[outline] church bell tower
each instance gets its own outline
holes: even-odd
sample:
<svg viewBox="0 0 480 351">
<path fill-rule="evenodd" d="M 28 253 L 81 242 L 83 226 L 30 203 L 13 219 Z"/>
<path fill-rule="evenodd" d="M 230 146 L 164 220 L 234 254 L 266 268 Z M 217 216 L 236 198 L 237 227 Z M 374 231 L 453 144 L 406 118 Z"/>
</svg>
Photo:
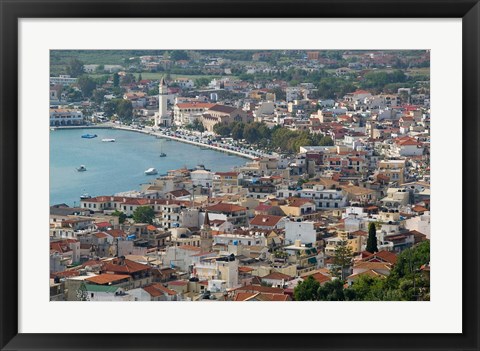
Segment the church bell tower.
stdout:
<svg viewBox="0 0 480 351">
<path fill-rule="evenodd" d="M 205 216 L 204 222 L 200 232 L 200 244 L 201 252 L 210 252 L 212 251 L 213 239 L 211 231 L 210 222 L 208 214 L 208 211 L 206 211 Z"/>
<path fill-rule="evenodd" d="M 168 87 L 163 76 L 159 84 L 159 107 L 158 116 L 155 122 L 155 126 L 160 127 L 158 126 L 165 127 L 171 125 L 170 116 L 167 110 L 168 98 Z"/>
</svg>

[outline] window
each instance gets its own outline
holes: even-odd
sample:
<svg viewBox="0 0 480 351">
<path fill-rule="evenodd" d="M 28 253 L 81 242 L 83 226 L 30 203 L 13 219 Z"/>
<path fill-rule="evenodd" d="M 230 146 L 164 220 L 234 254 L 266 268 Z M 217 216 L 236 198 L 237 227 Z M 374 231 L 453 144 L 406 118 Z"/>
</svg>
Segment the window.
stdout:
<svg viewBox="0 0 480 351">
<path fill-rule="evenodd" d="M 94 293 L 91 293 L 91 298 L 93 298 L 94 297 Z"/>
</svg>

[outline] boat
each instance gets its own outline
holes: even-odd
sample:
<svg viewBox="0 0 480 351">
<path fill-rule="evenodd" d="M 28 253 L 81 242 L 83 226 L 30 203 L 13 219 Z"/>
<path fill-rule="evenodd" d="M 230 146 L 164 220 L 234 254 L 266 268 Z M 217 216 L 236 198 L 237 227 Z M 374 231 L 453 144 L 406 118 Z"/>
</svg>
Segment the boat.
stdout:
<svg viewBox="0 0 480 351">
<path fill-rule="evenodd" d="M 200 150 L 208 150 L 211 148 L 203 146 L 202 146 L 201 145 Z"/>
<path fill-rule="evenodd" d="M 144 171 L 146 172 L 143 172 L 147 175 L 154 175 L 158 174 L 158 171 L 154 168 L 150 168 Z"/>
<path fill-rule="evenodd" d="M 80 198 L 81 200 L 90 199 L 91 197 L 88 193 L 84 193 L 84 194 L 80 196 Z"/>
<path fill-rule="evenodd" d="M 51 131 L 55 131 L 57 129 L 53 127 L 50 128 Z"/>
<path fill-rule="evenodd" d="M 198 164 L 195 168 L 195 170 L 201 170 L 210 171 L 210 169 L 207 169 L 204 164 Z"/>
<path fill-rule="evenodd" d="M 87 170 L 85 166 L 83 165 L 79 165 L 81 166 L 75 169 L 79 172 L 83 172 Z"/>
<path fill-rule="evenodd" d="M 160 157 L 166 157 L 167 156 L 166 153 L 161 152 L 159 156 Z"/>
<path fill-rule="evenodd" d="M 95 134 L 85 134 L 80 137 L 85 138 L 89 139 L 97 137 L 97 135 Z"/>
<path fill-rule="evenodd" d="M 102 139 L 102 142 L 115 142 L 115 139 L 111 138 L 106 138 Z"/>
</svg>

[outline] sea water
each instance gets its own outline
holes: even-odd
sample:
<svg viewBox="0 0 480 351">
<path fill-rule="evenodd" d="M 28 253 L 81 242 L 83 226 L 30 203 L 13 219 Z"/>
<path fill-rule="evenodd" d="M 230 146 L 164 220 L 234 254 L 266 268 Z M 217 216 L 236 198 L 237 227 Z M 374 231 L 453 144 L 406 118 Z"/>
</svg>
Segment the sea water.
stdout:
<svg viewBox="0 0 480 351">
<path fill-rule="evenodd" d="M 200 164 L 213 171 L 228 171 L 237 166 L 245 164 L 247 159 L 212 150 L 203 150 L 197 146 L 175 141 L 168 141 L 164 139 L 141 133 L 111 129 L 67 129 L 50 131 L 50 205 L 64 203 L 70 206 L 78 206 L 82 194 L 87 193 L 92 196 L 108 195 L 131 190 L 139 190 L 141 184 L 147 183 L 168 171 L 186 167 L 193 168 Z M 148 176 L 143 172 L 152 167 L 157 169 L 158 175 Z M 97 138 L 89 139 L 81 138 L 81 134 L 97 134 Z M 75 169 L 85 164 L 87 171 L 81 173 Z M 113 138 L 116 142 L 101 142 L 105 138 Z M 162 152 L 168 155 L 165 157 L 158 157 Z"/>
</svg>

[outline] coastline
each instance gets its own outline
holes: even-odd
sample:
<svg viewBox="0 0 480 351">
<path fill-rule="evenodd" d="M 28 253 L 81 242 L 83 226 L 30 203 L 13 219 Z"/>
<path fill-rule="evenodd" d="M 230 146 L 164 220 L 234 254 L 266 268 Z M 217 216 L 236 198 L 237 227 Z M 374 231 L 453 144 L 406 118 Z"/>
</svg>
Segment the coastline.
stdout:
<svg viewBox="0 0 480 351">
<path fill-rule="evenodd" d="M 144 129 L 136 129 L 132 127 L 122 125 L 118 125 L 111 123 L 100 125 L 69 126 L 65 126 L 51 127 L 55 130 L 70 129 L 115 129 L 134 132 L 140 133 L 153 136 L 157 138 L 161 138 L 168 139 L 193 145 L 200 147 L 205 147 L 217 151 L 227 153 L 248 159 L 253 160 L 260 157 L 273 157 L 270 155 L 263 155 L 259 156 L 247 154 L 241 152 L 199 142 L 162 134 L 162 133 L 150 130 Z"/>
</svg>

